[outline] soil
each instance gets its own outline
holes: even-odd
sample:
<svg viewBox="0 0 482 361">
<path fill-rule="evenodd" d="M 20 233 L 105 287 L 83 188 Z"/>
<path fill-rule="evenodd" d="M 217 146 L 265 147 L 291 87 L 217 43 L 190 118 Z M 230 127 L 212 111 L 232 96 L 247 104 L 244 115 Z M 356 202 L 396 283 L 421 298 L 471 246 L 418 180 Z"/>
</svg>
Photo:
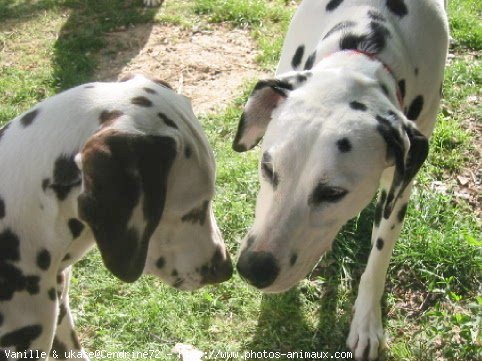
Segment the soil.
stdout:
<svg viewBox="0 0 482 361">
<path fill-rule="evenodd" d="M 222 25 L 211 27 L 207 30 L 191 29 L 187 30 L 171 25 L 161 25 L 145 24 L 116 31 L 106 35 L 106 43 L 110 44 L 100 53 L 98 70 L 95 75 L 96 80 L 115 80 L 129 73 L 145 73 L 166 81 L 176 90 L 191 98 L 195 114 L 201 114 L 221 110 L 234 99 L 240 95 L 240 87 L 245 83 L 267 75 L 257 65 L 255 61 L 257 54 L 255 45 L 246 30 L 232 29 Z"/>
</svg>

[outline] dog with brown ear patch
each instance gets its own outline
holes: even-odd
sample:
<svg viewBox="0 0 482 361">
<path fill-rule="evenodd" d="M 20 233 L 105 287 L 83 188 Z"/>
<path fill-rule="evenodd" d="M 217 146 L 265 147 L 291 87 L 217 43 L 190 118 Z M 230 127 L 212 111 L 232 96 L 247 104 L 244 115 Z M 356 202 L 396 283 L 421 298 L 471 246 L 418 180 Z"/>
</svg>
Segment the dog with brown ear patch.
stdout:
<svg viewBox="0 0 482 361">
<path fill-rule="evenodd" d="M 133 282 L 143 274 L 154 274 L 177 289 L 190 290 L 228 280 L 232 274 L 232 264 L 213 215 L 212 202 L 215 186 L 215 164 L 212 150 L 187 98 L 174 92 L 165 82 L 143 76 L 130 76 L 120 82 L 84 84 L 47 99 L 13 120 L 0 130 L 0 278 L 0 359 L 16 359 L 25 350 L 40 350 L 39 359 L 45 360 L 49 353 L 63 358 L 65 351 L 78 360 L 89 360 L 76 338 L 68 302 L 70 267 L 97 243 L 106 268 L 124 282 Z"/>
</svg>

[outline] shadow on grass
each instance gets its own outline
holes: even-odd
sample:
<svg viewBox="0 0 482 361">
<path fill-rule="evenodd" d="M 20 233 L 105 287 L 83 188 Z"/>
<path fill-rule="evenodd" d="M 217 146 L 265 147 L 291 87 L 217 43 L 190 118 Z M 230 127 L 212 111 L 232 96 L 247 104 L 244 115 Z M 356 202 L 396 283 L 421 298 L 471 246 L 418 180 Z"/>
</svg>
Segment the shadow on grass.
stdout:
<svg viewBox="0 0 482 361">
<path fill-rule="evenodd" d="M 107 45 L 105 38 L 106 34 L 113 31 L 123 31 L 132 25 L 145 24 L 150 24 L 143 28 L 143 33 L 136 32 L 137 41 L 129 42 L 129 46 L 136 46 L 129 49 L 129 54 L 133 57 L 141 50 L 147 41 L 152 28 L 152 21 L 158 9 L 147 9 L 143 7 L 141 0 L 112 0 L 108 1 L 88 0 L 66 0 L 65 4 L 70 10 L 69 18 L 62 28 L 55 46 L 53 63 L 54 69 L 54 77 L 60 90 L 68 88 L 90 80 L 96 68 L 98 55 Z M 118 69 L 113 70 L 116 74 L 120 73 L 121 69 L 131 59 L 124 58 L 125 64 L 117 64 Z"/>
<path fill-rule="evenodd" d="M 349 329 L 352 312 L 352 307 L 356 298 L 358 283 L 367 261 L 371 246 L 370 241 L 374 207 L 373 203 L 355 219 L 351 220 L 343 227 L 333 245 L 333 250 L 325 256 L 323 260 L 309 276 L 310 282 L 305 282 L 300 286 L 284 294 L 264 296 L 261 305 L 261 310 L 255 335 L 243 349 L 260 352 L 264 351 L 295 352 L 329 352 L 330 356 L 337 352 L 348 351 L 345 344 Z M 301 359 L 311 360 L 310 356 Z"/>
<path fill-rule="evenodd" d="M 127 31 L 134 25 L 147 24 L 134 33 L 135 41 L 130 41 L 125 46 L 127 50 L 121 61 L 116 63 L 117 69 L 110 69 L 111 74 L 118 74 L 124 65 L 128 63 L 131 58 L 136 56 L 148 40 L 152 27 L 152 22 L 158 9 L 144 8 L 142 0 L 111 0 L 107 1 L 89 0 L 0 0 L 0 25 L 0 29 L 13 31 L 20 24 L 29 21 L 33 18 L 44 15 L 46 11 L 54 11 L 69 16 L 60 31 L 57 39 L 54 45 L 52 61 L 53 75 L 53 86 L 58 90 L 63 90 L 77 85 L 92 79 L 100 54 L 107 46 L 106 35 L 112 32 Z M 46 33 L 51 29 L 45 29 Z"/>
</svg>

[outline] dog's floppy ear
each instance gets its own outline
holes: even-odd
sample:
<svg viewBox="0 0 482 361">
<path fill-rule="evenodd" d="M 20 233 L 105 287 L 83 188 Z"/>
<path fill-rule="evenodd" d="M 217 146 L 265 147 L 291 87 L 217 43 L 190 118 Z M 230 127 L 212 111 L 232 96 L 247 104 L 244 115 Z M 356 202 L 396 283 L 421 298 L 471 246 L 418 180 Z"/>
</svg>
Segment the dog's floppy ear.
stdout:
<svg viewBox="0 0 482 361">
<path fill-rule="evenodd" d="M 306 81 L 312 73 L 306 71 L 288 75 L 276 79 L 262 80 L 257 83 L 249 97 L 238 125 L 238 129 L 233 144 L 233 149 L 238 152 L 244 152 L 256 146 L 264 135 L 267 127 L 272 117 L 272 113 L 288 96 L 291 91 Z"/>
<path fill-rule="evenodd" d="M 390 113 L 388 119 L 377 115 L 378 124 L 377 129 L 385 140 L 387 144 L 388 157 L 391 159 L 391 165 L 395 166 L 393 180 L 384 205 L 384 218 L 388 219 L 394 207 L 396 201 L 416 175 L 428 155 L 429 147 L 428 140 L 415 126 L 412 122 L 404 118 L 398 117 L 395 113 Z M 397 122 L 398 126 L 394 124 L 394 120 Z"/>
<path fill-rule="evenodd" d="M 176 142 L 169 137 L 147 135 L 132 135 L 110 130 L 93 136 L 83 148 L 80 159 L 83 176 L 83 188 L 78 200 L 79 217 L 91 227 L 105 265 L 114 275 L 126 282 L 132 282 L 139 278 L 143 271 L 146 259 L 149 240 L 158 224 L 162 214 L 166 196 L 167 178 L 176 153 Z"/>
</svg>

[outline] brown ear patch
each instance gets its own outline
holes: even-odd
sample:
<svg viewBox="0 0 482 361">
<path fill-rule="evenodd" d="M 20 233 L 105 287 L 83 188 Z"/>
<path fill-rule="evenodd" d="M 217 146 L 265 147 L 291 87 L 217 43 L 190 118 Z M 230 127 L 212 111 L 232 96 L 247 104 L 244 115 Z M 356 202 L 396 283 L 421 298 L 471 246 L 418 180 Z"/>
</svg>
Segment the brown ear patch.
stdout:
<svg viewBox="0 0 482 361">
<path fill-rule="evenodd" d="M 168 174 L 176 154 L 175 142 L 172 138 L 156 136 L 140 136 L 125 134 L 114 131 L 108 131 L 91 139 L 84 148 L 82 157 L 84 182 L 84 191 L 78 198 L 79 217 L 91 227 L 106 267 L 116 276 L 127 283 L 136 280 L 143 272 L 149 239 L 160 221 L 164 205 Z M 139 224 L 130 224 L 134 208 L 141 206 L 144 221 Z"/>
</svg>

